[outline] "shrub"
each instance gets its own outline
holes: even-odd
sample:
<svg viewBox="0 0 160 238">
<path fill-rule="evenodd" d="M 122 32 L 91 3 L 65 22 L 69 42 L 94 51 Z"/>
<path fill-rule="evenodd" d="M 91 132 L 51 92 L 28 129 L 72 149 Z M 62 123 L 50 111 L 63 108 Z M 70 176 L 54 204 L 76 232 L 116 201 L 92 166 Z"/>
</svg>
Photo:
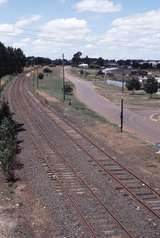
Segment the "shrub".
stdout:
<svg viewBox="0 0 160 238">
<path fill-rule="evenodd" d="M 104 78 L 105 74 L 102 70 L 99 70 L 96 75 L 97 76 L 103 76 Z"/>
<path fill-rule="evenodd" d="M 16 142 L 16 135 L 15 130 L 13 124 L 12 125 L 9 118 L 5 117 L 4 118 L 1 122 L 0 127 L 0 159 L 1 165 L 5 175 L 6 175 L 7 179 L 11 179 L 12 176 L 13 178 L 12 172 L 13 166 L 16 156 L 16 151 L 17 147 Z"/>
<path fill-rule="evenodd" d="M 51 73 L 52 73 L 52 70 L 50 68 L 46 67 L 45 69 L 44 67 L 43 73 L 48 73 L 46 74 Z"/>
<path fill-rule="evenodd" d="M 128 90 L 133 92 L 134 94 L 134 90 L 140 90 L 141 86 L 141 84 L 139 80 L 135 78 L 133 78 L 126 81 L 126 86 Z"/>
<path fill-rule="evenodd" d="M 44 77 L 44 74 L 43 73 L 39 73 L 38 77 L 41 81 Z"/>
<path fill-rule="evenodd" d="M 154 77 L 150 77 L 147 79 L 147 83 L 146 81 L 144 89 L 146 93 L 150 94 L 151 98 L 153 94 L 158 92 L 158 82 Z"/>
<path fill-rule="evenodd" d="M 80 72 L 81 75 L 85 74 L 84 73 L 83 69 L 81 69 Z"/>
<path fill-rule="evenodd" d="M 13 113 L 11 113 L 9 106 L 9 104 L 7 102 L 3 101 L 0 106 L 0 124 L 1 122 L 5 117 L 9 119 L 11 123 L 11 124 L 15 125 L 15 123 L 13 119 L 12 120 Z"/>
<path fill-rule="evenodd" d="M 65 94 L 70 95 L 74 94 L 73 93 L 73 87 L 70 83 L 66 83 L 65 86 Z"/>
<path fill-rule="evenodd" d="M 12 172 L 13 170 L 13 166 L 16 156 L 17 149 L 16 136 L 17 135 L 16 124 L 12 117 L 13 115 L 10 111 L 8 103 L 4 102 L 3 102 L 0 108 L 0 160 L 1 166 L 8 180 L 13 180 L 14 178 L 14 176 Z"/>
</svg>

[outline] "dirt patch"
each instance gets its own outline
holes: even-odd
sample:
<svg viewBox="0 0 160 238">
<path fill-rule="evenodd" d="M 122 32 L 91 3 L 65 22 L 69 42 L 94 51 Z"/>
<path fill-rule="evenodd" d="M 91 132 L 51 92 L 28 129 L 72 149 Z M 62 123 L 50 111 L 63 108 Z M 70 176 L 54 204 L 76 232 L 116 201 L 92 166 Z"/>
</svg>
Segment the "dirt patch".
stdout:
<svg viewBox="0 0 160 238">
<path fill-rule="evenodd" d="M 125 132 L 122 134 L 119 129 L 117 126 L 117 128 L 107 123 L 99 123 L 94 125 L 85 127 L 87 128 L 85 129 L 98 140 L 99 140 L 103 143 L 104 147 L 106 146 L 108 152 L 125 165 L 129 168 L 134 171 L 142 177 L 148 179 L 152 185 L 153 184 L 159 187 L 160 169 L 160 163 L 158 159 L 156 157 L 155 149 L 152 145 L 147 143 L 133 135 Z"/>
<path fill-rule="evenodd" d="M 34 197 L 34 196 L 31 189 L 27 186 L 24 184 L 19 184 L 16 189 L 15 191 L 15 195 L 17 203 L 19 205 L 21 212 L 21 214 L 25 214 L 26 223 L 29 224 L 30 228 L 31 229 L 33 234 L 32 237 L 37 238 L 48 237 L 49 228 L 50 220 L 51 219 L 47 207 L 42 204 L 41 201 Z"/>
<path fill-rule="evenodd" d="M 7 183 L 5 179 L 1 170 L 0 171 L 0 197 L 0 237 L 3 238 L 23 238 L 27 237 L 26 235 L 31 235 L 30 229 L 28 229 L 28 225 L 23 214 L 21 217 L 21 214 L 19 210 L 19 202 L 18 204 L 15 198 L 15 192 L 14 188 Z M 32 237 L 33 236 L 29 236 L 28 237 Z"/>
<path fill-rule="evenodd" d="M 0 171 L 0 228 L 0 238 L 36 238 L 49 237 L 48 234 L 49 230 L 48 226 L 50 217 L 48 209 L 38 200 L 34 196 L 30 188 L 25 184 L 21 182 L 14 184 L 10 184 L 6 183 L 5 179 L 1 170 Z"/>
</svg>

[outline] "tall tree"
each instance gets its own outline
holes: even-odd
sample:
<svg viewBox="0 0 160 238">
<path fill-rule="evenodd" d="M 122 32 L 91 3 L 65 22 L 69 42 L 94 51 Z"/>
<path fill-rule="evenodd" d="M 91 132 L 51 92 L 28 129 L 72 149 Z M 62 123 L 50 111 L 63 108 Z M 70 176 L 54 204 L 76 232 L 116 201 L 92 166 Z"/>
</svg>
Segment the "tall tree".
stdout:
<svg viewBox="0 0 160 238">
<path fill-rule="evenodd" d="M 146 84 L 145 85 L 144 89 L 146 93 L 150 94 L 151 97 L 151 99 L 153 94 L 158 92 L 158 81 L 153 77 L 149 77 L 147 80 Z"/>
<path fill-rule="evenodd" d="M 10 47 L 5 47 L 0 41 L 0 77 L 2 77 L 8 74 L 19 73 L 21 73 L 22 72 L 24 67 L 26 63 L 26 58 L 24 54 L 21 49 L 18 49 Z"/>
<path fill-rule="evenodd" d="M 128 79 L 126 82 L 126 86 L 129 91 L 132 91 L 133 95 L 135 90 L 140 90 L 141 86 L 141 85 L 140 81 L 136 78 L 131 78 L 133 79 Z"/>
<path fill-rule="evenodd" d="M 104 66 L 104 59 L 101 57 L 100 56 L 97 60 L 96 64 L 100 66 Z"/>
<path fill-rule="evenodd" d="M 81 62 L 81 58 L 82 54 L 80 51 L 78 52 L 77 53 L 73 55 L 72 62 L 73 67 L 74 66 L 78 66 Z"/>
<path fill-rule="evenodd" d="M 7 73 L 7 69 L 8 57 L 8 53 L 6 48 L 0 41 L 0 77 L 2 77 L 6 75 Z"/>
</svg>

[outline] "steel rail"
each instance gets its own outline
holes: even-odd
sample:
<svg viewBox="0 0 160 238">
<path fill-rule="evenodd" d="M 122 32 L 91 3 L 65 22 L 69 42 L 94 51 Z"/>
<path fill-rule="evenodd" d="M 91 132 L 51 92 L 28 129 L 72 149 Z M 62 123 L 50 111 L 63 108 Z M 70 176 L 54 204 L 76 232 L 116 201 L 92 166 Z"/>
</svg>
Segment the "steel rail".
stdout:
<svg viewBox="0 0 160 238">
<path fill-rule="evenodd" d="M 84 147 L 79 144 L 61 127 L 60 127 L 58 123 L 54 120 L 54 121 L 58 128 L 60 128 L 72 141 L 74 143 L 83 151 L 90 157 L 90 159 L 94 160 L 101 169 L 110 176 L 124 188 L 127 192 L 130 195 L 138 202 L 144 207 L 147 209 L 154 215 L 159 219 L 160 219 L 160 214 L 159 214 L 156 212 L 141 199 L 140 200 L 136 194 L 135 194 L 123 183 L 112 173 L 102 166 L 100 162 L 92 156 L 90 154 Z M 59 118 L 62 120 L 67 124 L 73 129 L 77 131 L 81 136 L 87 140 L 111 160 L 115 162 L 119 167 L 126 171 L 134 177 L 140 182 L 146 186 L 151 191 L 157 196 L 160 198 L 160 194 L 156 191 L 153 189 L 146 183 L 136 175 L 132 172 L 122 165 L 112 157 L 109 155 L 102 149 L 94 143 L 86 136 L 81 132 L 69 123 L 65 121 L 66 120 Z M 55 113 L 55 110 L 49 109 L 53 112 L 57 115 L 57 113 Z M 27 99 L 30 100 L 30 98 Z"/>
<path fill-rule="evenodd" d="M 72 170 L 75 175 L 87 188 L 94 197 L 104 209 L 107 213 L 108 214 L 113 218 L 114 222 L 118 224 L 122 230 L 126 233 L 128 237 L 133 238 L 133 234 L 132 236 L 125 227 L 112 213 L 99 198 L 95 193 L 93 190 L 83 178 L 77 173 L 73 167 L 59 152 L 55 147 L 53 149 L 53 146 L 49 138 L 45 132 L 44 127 L 44 124 L 41 120 L 41 123 L 43 126 L 42 128 L 39 124 L 39 123 L 35 123 L 35 125 L 41 133 L 46 140 L 51 149 L 58 155 L 68 167 Z M 26 94 L 26 90 L 24 90 L 24 94 L 22 94 L 23 99 L 25 102 L 25 106 L 26 104 L 25 111 L 27 108 L 27 104 L 31 107 L 33 108 L 33 103 L 31 103 L 30 98 L 29 99 L 27 92 Z M 36 113 L 34 120 L 34 122 L 38 122 L 37 117 L 39 120 L 40 123 L 40 121 L 39 116 L 38 118 Z M 34 112 L 35 113 L 33 109 L 32 112 Z"/>
</svg>

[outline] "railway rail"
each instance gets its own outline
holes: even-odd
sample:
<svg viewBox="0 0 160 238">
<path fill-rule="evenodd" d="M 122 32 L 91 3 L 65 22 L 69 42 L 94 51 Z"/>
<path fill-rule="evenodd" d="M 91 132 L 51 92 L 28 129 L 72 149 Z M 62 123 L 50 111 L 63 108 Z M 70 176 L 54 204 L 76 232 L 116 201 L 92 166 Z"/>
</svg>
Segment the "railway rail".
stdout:
<svg viewBox="0 0 160 238">
<path fill-rule="evenodd" d="M 91 237 L 112 237 L 116 238 L 121 237 L 134 237 L 130 232 L 110 211 L 103 203 L 99 198 L 94 189 L 86 182 L 81 174 L 81 171 L 76 171 L 68 161 L 54 148 L 50 141 L 51 141 L 44 129 L 41 121 L 40 125 L 40 121 L 36 119 L 38 115 L 33 114 L 33 109 L 30 108 L 31 102 L 29 98 L 22 88 L 23 81 L 17 80 L 12 88 L 9 92 L 10 95 L 14 88 L 14 98 L 13 96 L 14 103 L 19 114 L 28 125 L 32 132 L 30 136 L 32 143 L 34 143 L 41 158 L 40 160 L 48 169 L 48 174 L 50 179 L 55 180 L 59 183 L 59 186 L 69 199 L 79 215 L 83 223 L 87 227 Z M 84 211 L 81 207 L 83 207 L 83 204 L 88 204 L 89 210 Z M 21 101 L 17 102 L 18 95 L 21 96 Z M 44 137 L 46 142 L 44 144 Z M 45 156 L 43 155 L 45 150 Z M 39 134 L 36 132 L 39 131 Z"/>
<path fill-rule="evenodd" d="M 97 168 L 101 169 L 101 173 L 106 174 L 106 176 L 110 176 L 118 185 L 116 189 L 129 196 L 141 206 L 146 209 L 156 217 L 160 220 L 160 193 L 158 192 L 143 180 L 140 178 L 133 172 L 120 163 L 114 158 L 108 154 L 101 148 L 92 141 L 88 136 L 83 133 L 76 127 L 65 119 L 58 116 L 56 111 L 52 108 L 44 108 L 40 101 L 39 101 L 26 89 L 28 96 L 28 102 L 34 101 L 35 105 L 38 105 L 41 110 L 47 114 L 50 118 L 52 120 L 56 123 L 57 127 L 62 130 L 64 134 L 68 136 L 73 143 L 83 152 L 88 155 L 88 160 L 93 166 L 97 165 Z"/>
</svg>

